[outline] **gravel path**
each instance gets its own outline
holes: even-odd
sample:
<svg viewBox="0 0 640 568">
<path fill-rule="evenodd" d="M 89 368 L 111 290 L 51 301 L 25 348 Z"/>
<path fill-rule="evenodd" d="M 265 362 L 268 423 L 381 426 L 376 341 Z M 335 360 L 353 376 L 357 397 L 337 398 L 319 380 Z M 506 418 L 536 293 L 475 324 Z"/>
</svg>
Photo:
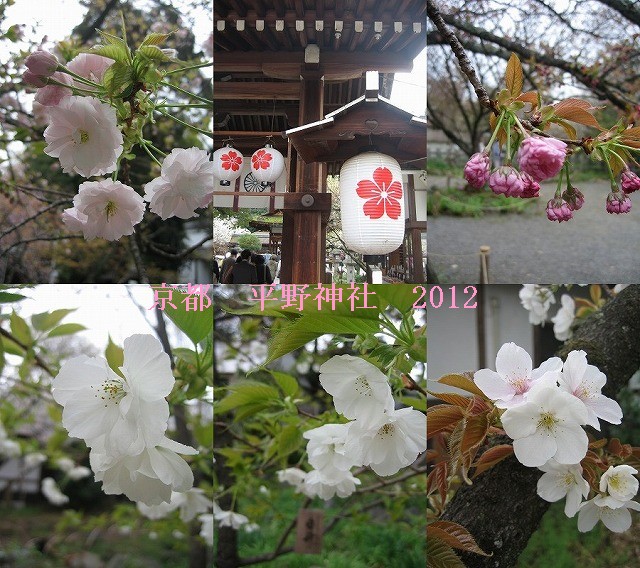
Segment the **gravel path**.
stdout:
<svg viewBox="0 0 640 568">
<path fill-rule="evenodd" d="M 535 207 L 523 214 L 488 214 L 479 218 L 441 216 L 428 218 L 428 251 L 429 261 L 443 284 L 470 284 L 479 282 L 479 246 L 486 245 L 491 246 L 490 265 L 490 283 L 547 283 L 551 284 L 574 283 L 640 283 L 640 196 L 632 195 L 633 208 L 628 214 L 612 215 L 605 211 L 605 201 L 609 184 L 605 181 L 579 183 L 579 188 L 585 195 L 585 204 L 572 220 L 560 224 L 547 220 L 544 209 L 555 190 L 555 184 L 544 185 Z M 431 178 L 432 185 L 444 185 L 443 180 Z"/>
</svg>

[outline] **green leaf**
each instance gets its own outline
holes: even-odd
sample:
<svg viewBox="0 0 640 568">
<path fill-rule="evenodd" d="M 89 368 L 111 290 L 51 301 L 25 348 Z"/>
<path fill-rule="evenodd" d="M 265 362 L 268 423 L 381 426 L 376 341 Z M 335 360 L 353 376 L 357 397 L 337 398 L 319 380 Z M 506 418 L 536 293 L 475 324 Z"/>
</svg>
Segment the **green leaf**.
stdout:
<svg viewBox="0 0 640 568">
<path fill-rule="evenodd" d="M 194 435 L 199 445 L 207 448 L 213 446 L 213 425 L 210 423 L 198 425 L 194 429 Z"/>
<path fill-rule="evenodd" d="M 273 375 L 275 381 L 286 396 L 295 397 L 298 391 L 299 386 L 296 378 L 288 374 L 270 370 L 268 371 Z"/>
<path fill-rule="evenodd" d="M 52 329 L 48 334 L 49 338 L 73 334 L 88 329 L 83 325 L 75 323 L 65 323 L 67 324 L 62 324 Z"/>
<path fill-rule="evenodd" d="M 422 291 L 420 286 L 403 285 L 395 286 L 390 286 L 386 284 L 370 286 L 380 298 L 384 299 L 388 304 L 394 307 L 403 314 L 413 309 L 415 304 L 420 297 Z"/>
<path fill-rule="evenodd" d="M 122 45 L 117 45 L 111 44 L 109 45 L 97 45 L 91 49 L 91 53 L 94 53 L 121 63 L 125 64 L 129 63 L 127 49 Z"/>
<path fill-rule="evenodd" d="M 0 336 L 0 375 L 1 375 L 5 365 L 5 359 L 4 350 L 3 339 L 1 335 Z"/>
<path fill-rule="evenodd" d="M 123 365 L 124 359 L 124 352 L 122 348 L 118 346 L 114 343 L 109 335 L 107 348 L 105 350 L 105 357 L 111 369 L 118 374 L 121 375 L 121 372 L 119 368 Z"/>
<path fill-rule="evenodd" d="M 196 366 L 196 354 L 193 350 L 186 348 L 173 348 L 172 351 L 173 355 L 191 365 Z"/>
<path fill-rule="evenodd" d="M 32 342 L 31 332 L 28 325 L 24 319 L 19 316 L 13 311 L 10 317 L 10 326 L 11 332 L 15 339 L 19 342 L 25 345 L 30 346 Z"/>
<path fill-rule="evenodd" d="M 124 87 L 132 81 L 132 68 L 126 64 L 121 62 L 114 62 L 105 72 L 103 78 L 103 83 L 108 93 L 112 96 L 116 96 L 122 91 Z"/>
<path fill-rule="evenodd" d="M 406 396 L 402 396 L 404 397 L 400 397 L 400 402 L 408 406 L 410 406 L 417 410 L 425 412 L 427 411 L 427 404 L 426 399 L 422 398 Z"/>
<path fill-rule="evenodd" d="M 230 387 L 228 395 L 219 402 L 215 404 L 215 411 L 221 413 L 227 412 L 242 406 L 248 405 L 265 404 L 269 406 L 269 401 L 276 399 L 280 399 L 280 395 L 277 389 L 269 385 L 255 381 L 245 380 Z"/>
<path fill-rule="evenodd" d="M 151 33 L 147 35 L 141 44 L 141 46 L 155 46 L 163 44 L 172 34 L 173 32 L 167 34 L 161 33 Z"/>
<path fill-rule="evenodd" d="M 63 319 L 67 315 L 76 309 L 60 309 L 52 312 L 47 312 L 31 315 L 31 322 L 34 328 L 39 331 L 46 331 L 51 329 Z"/>
<path fill-rule="evenodd" d="M 212 306 L 208 297 L 205 296 L 201 299 L 198 294 L 193 294 L 189 295 L 175 290 L 170 290 L 171 294 L 171 301 L 175 307 L 170 306 L 168 301 L 165 303 L 164 312 L 179 329 L 187 335 L 194 345 L 205 339 L 211 333 L 213 326 Z M 154 289 L 160 291 L 160 287 L 154 287 Z M 166 287 L 162 292 L 167 293 Z"/>
<path fill-rule="evenodd" d="M 139 54 L 152 61 L 167 62 L 173 60 L 167 55 L 159 48 L 156 46 L 147 45 L 149 46 L 143 46 L 138 49 L 136 54 Z"/>
<path fill-rule="evenodd" d="M 282 429 L 282 430 L 277 436 L 277 453 L 279 457 L 285 457 L 297 450 L 302 445 L 302 436 L 297 426 L 295 425 L 288 425 Z"/>
<path fill-rule="evenodd" d="M 23 348 L 19 346 L 16 342 L 6 337 L 2 337 L 3 347 L 5 353 L 19 356 L 23 356 L 25 352 Z"/>
<path fill-rule="evenodd" d="M 20 294 L 19 294 L 1 291 L 0 292 L 0 303 L 6 303 L 19 301 L 25 298 L 26 297 Z"/>
</svg>

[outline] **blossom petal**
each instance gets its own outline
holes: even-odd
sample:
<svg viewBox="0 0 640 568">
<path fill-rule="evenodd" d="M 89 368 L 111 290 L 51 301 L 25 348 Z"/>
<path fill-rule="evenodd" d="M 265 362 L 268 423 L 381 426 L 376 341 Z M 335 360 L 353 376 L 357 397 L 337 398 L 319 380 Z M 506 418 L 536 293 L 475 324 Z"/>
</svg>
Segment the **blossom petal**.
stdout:
<svg viewBox="0 0 640 568">
<path fill-rule="evenodd" d="M 496 358 L 496 372 L 507 380 L 527 378 L 531 376 L 532 368 L 532 363 L 530 355 L 522 348 L 511 342 L 503 345 L 498 352 Z"/>
<path fill-rule="evenodd" d="M 489 369 L 481 369 L 474 374 L 474 382 L 483 392 L 486 395 L 493 400 L 503 400 L 508 401 L 512 399 L 515 393 L 513 387 L 506 382 L 501 375 Z"/>
<path fill-rule="evenodd" d="M 577 464 L 585 457 L 588 447 L 588 438 L 586 432 L 581 427 L 577 426 L 556 426 L 557 453 L 553 456 L 559 463 L 568 464 Z"/>
<path fill-rule="evenodd" d="M 603 508 L 600 515 L 600 518 L 605 526 L 613 532 L 620 533 L 630 529 L 632 522 L 631 515 L 628 509 L 623 507 L 617 509 Z"/>
<path fill-rule="evenodd" d="M 555 437 L 540 433 L 536 433 L 527 437 L 514 440 L 513 445 L 516 458 L 524 465 L 528 467 L 537 467 L 545 463 L 556 454 L 557 446 Z"/>
</svg>

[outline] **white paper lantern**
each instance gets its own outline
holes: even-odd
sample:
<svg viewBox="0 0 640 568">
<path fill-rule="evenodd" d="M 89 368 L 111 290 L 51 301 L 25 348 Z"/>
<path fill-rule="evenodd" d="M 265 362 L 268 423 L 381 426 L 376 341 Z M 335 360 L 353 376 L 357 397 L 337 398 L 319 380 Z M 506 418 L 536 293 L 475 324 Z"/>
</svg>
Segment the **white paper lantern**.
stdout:
<svg viewBox="0 0 640 568">
<path fill-rule="evenodd" d="M 396 160 L 389 156 L 376 152 L 366 152 L 347 160 L 341 168 L 339 182 L 341 206 L 341 217 L 343 238 L 346 244 L 351 250 L 364 254 L 387 254 L 397 249 L 403 242 L 405 230 L 404 197 L 401 168 Z"/>
<path fill-rule="evenodd" d="M 251 158 L 251 168 L 254 178 L 258 181 L 264 184 L 274 182 L 278 179 L 284 170 L 285 164 L 283 155 L 269 144 L 265 144 L 265 146 L 254 152 Z"/>
<path fill-rule="evenodd" d="M 228 186 L 241 175 L 243 162 L 243 157 L 241 153 L 233 148 L 230 144 L 226 144 L 223 148 L 219 149 L 213 153 L 214 173 L 214 177 L 220 180 L 221 186 Z"/>
</svg>

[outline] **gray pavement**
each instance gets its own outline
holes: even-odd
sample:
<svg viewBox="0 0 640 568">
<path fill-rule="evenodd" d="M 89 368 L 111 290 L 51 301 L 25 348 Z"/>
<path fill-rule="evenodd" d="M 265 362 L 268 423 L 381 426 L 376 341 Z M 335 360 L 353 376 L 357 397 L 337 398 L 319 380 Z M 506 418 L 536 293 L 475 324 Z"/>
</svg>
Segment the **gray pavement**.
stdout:
<svg viewBox="0 0 640 568">
<path fill-rule="evenodd" d="M 585 204 L 570 221 L 559 224 L 546 220 L 545 207 L 555 190 L 555 184 L 544 184 L 535 205 L 525 214 L 488 214 L 479 218 L 442 216 L 428 218 L 428 255 L 430 263 L 437 273 L 441 283 L 470 284 L 479 282 L 480 264 L 478 253 L 481 245 L 490 245 L 490 283 L 548 283 L 552 284 L 573 283 L 640 283 L 640 192 L 631 195 L 632 209 L 628 214 L 612 215 L 607 213 L 604 206 L 609 184 L 605 180 L 576 184 L 585 196 Z M 430 178 L 430 185 L 444 186 L 444 179 Z"/>
</svg>

